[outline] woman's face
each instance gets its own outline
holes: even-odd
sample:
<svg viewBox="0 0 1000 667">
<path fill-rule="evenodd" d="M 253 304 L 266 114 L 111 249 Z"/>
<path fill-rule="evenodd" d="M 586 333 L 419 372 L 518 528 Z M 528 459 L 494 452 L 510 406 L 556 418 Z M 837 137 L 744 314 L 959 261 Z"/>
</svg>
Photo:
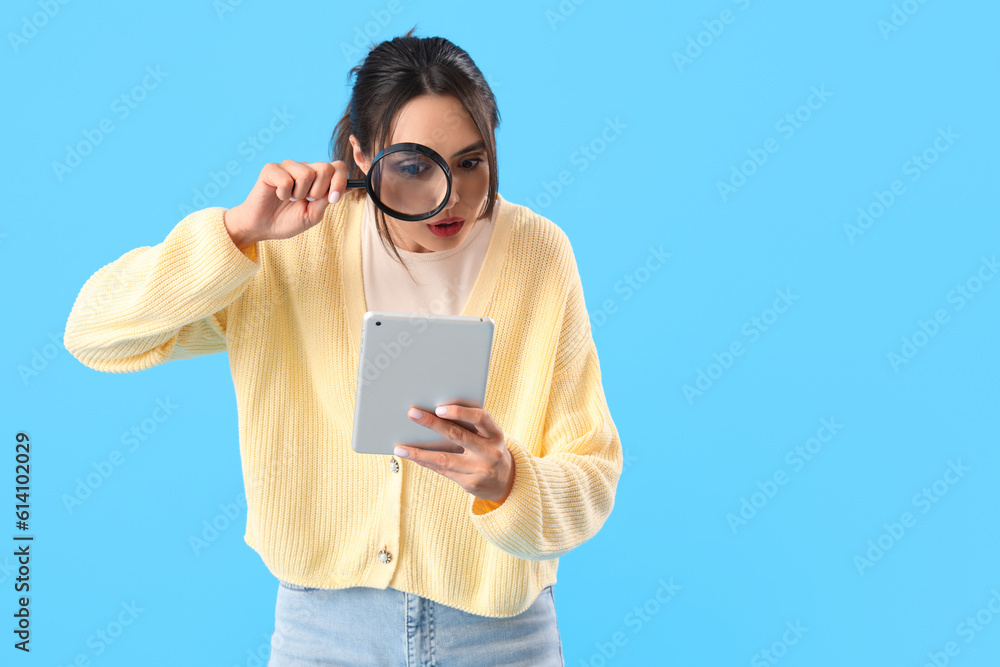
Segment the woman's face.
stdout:
<svg viewBox="0 0 1000 667">
<path fill-rule="evenodd" d="M 414 222 L 400 220 L 386 215 L 395 246 L 413 252 L 430 252 L 450 249 L 459 245 L 478 221 L 484 207 L 489 186 L 489 168 L 483 139 L 471 117 L 458 99 L 449 95 L 423 95 L 412 99 L 397 112 L 388 144 L 407 142 L 423 144 L 440 154 L 449 165 L 452 175 L 451 197 L 443 210 L 429 220 Z M 448 237 L 436 236 L 431 225 L 453 219 L 460 218 L 458 233 Z M 355 161 L 367 175 L 371 161 L 369 156 L 364 156 L 355 137 L 350 135 Z"/>
</svg>

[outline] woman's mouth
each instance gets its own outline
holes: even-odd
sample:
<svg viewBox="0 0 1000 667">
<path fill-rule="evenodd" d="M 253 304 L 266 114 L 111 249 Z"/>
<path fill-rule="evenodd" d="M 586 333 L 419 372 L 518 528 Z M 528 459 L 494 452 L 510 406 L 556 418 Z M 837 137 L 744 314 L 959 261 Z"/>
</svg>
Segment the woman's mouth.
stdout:
<svg viewBox="0 0 1000 667">
<path fill-rule="evenodd" d="M 436 223 L 427 225 L 430 230 L 438 237 L 445 238 L 451 237 L 459 233 L 464 225 L 464 220 L 458 217 L 454 217 L 440 221 Z"/>
</svg>

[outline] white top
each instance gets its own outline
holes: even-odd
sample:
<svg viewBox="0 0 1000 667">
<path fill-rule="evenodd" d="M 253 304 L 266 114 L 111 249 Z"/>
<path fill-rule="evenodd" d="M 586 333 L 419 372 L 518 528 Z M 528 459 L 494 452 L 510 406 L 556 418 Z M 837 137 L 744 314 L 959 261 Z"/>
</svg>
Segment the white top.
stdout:
<svg viewBox="0 0 1000 667">
<path fill-rule="evenodd" d="M 427 252 L 414 252 L 396 248 L 408 267 L 402 265 L 379 238 L 375 216 L 375 207 L 370 197 L 366 197 L 361 226 L 361 250 L 364 290 L 367 310 L 444 315 L 460 315 L 481 269 L 492 234 L 499 205 L 494 205 L 493 220 L 478 219 L 459 245 L 448 250 Z"/>
</svg>

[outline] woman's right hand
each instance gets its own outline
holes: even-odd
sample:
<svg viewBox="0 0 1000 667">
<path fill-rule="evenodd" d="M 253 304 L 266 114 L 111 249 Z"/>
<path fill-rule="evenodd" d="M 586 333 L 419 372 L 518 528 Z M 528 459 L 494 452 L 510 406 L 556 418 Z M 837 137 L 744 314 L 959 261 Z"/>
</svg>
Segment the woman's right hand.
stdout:
<svg viewBox="0 0 1000 667">
<path fill-rule="evenodd" d="M 234 242 L 241 250 L 260 240 L 289 238 L 305 231 L 322 221 L 327 206 L 337 201 L 346 190 L 348 169 L 344 161 L 305 163 L 286 160 L 280 163 L 269 163 L 264 166 L 247 199 L 237 206 L 227 210 L 224 215 L 224 224 Z"/>
</svg>

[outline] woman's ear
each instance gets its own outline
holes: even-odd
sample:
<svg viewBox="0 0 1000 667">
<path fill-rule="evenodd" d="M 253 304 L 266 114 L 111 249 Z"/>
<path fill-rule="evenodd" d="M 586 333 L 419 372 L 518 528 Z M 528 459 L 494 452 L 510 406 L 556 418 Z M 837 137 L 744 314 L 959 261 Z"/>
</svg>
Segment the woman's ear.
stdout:
<svg viewBox="0 0 1000 667">
<path fill-rule="evenodd" d="M 355 162 L 362 170 L 366 175 L 369 168 L 369 163 L 362 151 L 359 143 L 355 136 L 352 134 L 348 137 L 353 150 L 354 160 Z"/>
</svg>

